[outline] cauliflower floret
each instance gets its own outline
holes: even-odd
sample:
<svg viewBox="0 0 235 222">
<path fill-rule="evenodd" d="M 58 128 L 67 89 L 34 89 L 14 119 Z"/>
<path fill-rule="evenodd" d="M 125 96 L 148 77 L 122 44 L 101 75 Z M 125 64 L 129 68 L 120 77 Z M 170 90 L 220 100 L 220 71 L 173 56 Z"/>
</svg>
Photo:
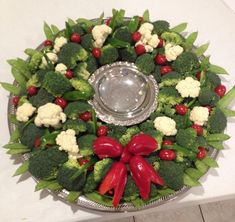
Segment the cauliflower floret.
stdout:
<svg viewBox="0 0 235 222">
<path fill-rule="evenodd" d="M 147 23 L 143 23 L 140 27 L 138 31 L 139 32 L 142 34 L 146 32 L 146 30 L 150 30 L 148 31 L 152 32 L 154 27 L 153 24 L 149 23 L 145 22 Z"/>
<path fill-rule="evenodd" d="M 164 116 L 160 117 L 157 117 L 154 121 L 154 125 L 157 130 L 161 131 L 164 135 L 169 136 L 171 136 L 176 135 L 177 131 L 176 126 L 176 122 L 172 119 L 168 117 Z"/>
<path fill-rule="evenodd" d="M 103 25 L 96 25 L 92 30 L 92 34 L 94 41 L 95 39 L 94 46 L 95 47 L 100 48 L 104 45 L 103 44 L 108 36 L 108 35 L 112 33 L 112 29 L 108 26 L 105 24 L 101 24 Z"/>
<path fill-rule="evenodd" d="M 209 112 L 207 107 L 195 106 L 190 113 L 190 120 L 194 122 L 194 123 L 202 126 L 203 125 L 208 121 L 209 116 Z"/>
<path fill-rule="evenodd" d="M 27 122 L 34 112 L 35 112 L 36 108 L 32 106 L 32 104 L 28 102 L 25 103 L 17 108 L 16 115 L 16 119 L 21 122 Z"/>
<path fill-rule="evenodd" d="M 62 73 L 60 74 L 65 74 L 67 70 L 67 66 L 62 63 L 60 63 L 56 65 L 55 70 L 57 72 Z"/>
<path fill-rule="evenodd" d="M 153 51 L 153 47 L 149 45 L 145 45 L 145 48 L 146 52 L 152 52 Z"/>
<path fill-rule="evenodd" d="M 58 37 L 55 39 L 54 46 L 54 50 L 52 50 L 56 53 L 57 53 L 61 50 L 59 49 L 66 44 L 67 44 L 68 41 L 65 37 L 61 36 L 62 37 Z"/>
<path fill-rule="evenodd" d="M 152 35 L 150 40 L 148 41 L 148 45 L 154 47 L 152 48 L 156 48 L 158 45 L 160 41 L 157 34 L 153 34 L 155 35 Z"/>
<path fill-rule="evenodd" d="M 185 79 L 180 81 L 176 86 L 177 91 L 180 93 L 183 98 L 190 97 L 194 98 L 198 97 L 200 90 L 200 82 L 196 80 L 195 80 L 191 77 L 186 77 Z"/>
<path fill-rule="evenodd" d="M 160 41 L 157 34 L 151 34 L 153 29 L 153 25 L 150 23 L 145 23 L 141 25 L 138 31 L 141 35 L 141 39 L 135 45 L 135 46 L 140 45 L 140 44 L 145 46 L 146 53 L 147 52 L 152 52 L 154 48 L 156 48 Z"/>
<path fill-rule="evenodd" d="M 48 103 L 44 105 L 39 107 L 37 113 L 38 113 L 34 121 L 35 125 L 39 127 L 43 125 L 46 127 L 50 127 L 51 126 L 55 128 L 59 126 L 60 121 L 65 122 L 66 120 L 66 116 L 63 112 L 62 108 L 59 106 L 53 103 Z"/>
<path fill-rule="evenodd" d="M 167 61 L 171 61 L 176 60 L 177 56 L 178 56 L 183 52 L 183 48 L 182 47 L 178 45 L 174 45 L 170 43 L 167 43 L 165 46 L 165 54 Z"/>
<path fill-rule="evenodd" d="M 68 154 L 69 159 L 77 159 L 82 156 L 78 154 L 79 152 L 79 148 L 76 139 L 76 134 L 74 130 L 70 129 L 63 131 L 57 135 L 56 140 L 56 144 L 59 145 L 59 150 L 63 150 L 67 152 Z"/>
<path fill-rule="evenodd" d="M 47 58 L 51 61 L 51 63 L 55 64 L 58 60 L 58 57 L 55 53 L 49 52 L 47 53 L 46 54 Z M 43 66 L 47 66 L 47 61 L 44 55 L 42 58 L 42 64 Z"/>
</svg>

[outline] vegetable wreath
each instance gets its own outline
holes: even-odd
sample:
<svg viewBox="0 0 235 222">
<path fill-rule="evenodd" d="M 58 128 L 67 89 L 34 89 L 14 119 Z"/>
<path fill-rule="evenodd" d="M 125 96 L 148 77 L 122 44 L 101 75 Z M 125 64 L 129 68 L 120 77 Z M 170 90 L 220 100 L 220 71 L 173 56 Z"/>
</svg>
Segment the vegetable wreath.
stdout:
<svg viewBox="0 0 235 222">
<path fill-rule="evenodd" d="M 186 27 L 186 22 L 170 29 L 169 22 L 162 20 L 150 22 L 147 10 L 142 17 L 136 16 L 128 20 L 124 19 L 124 11 L 113 10 L 113 16 L 107 20 L 103 20 L 103 13 L 98 20 L 92 21 L 86 19 L 68 20 L 65 29 L 60 30 L 54 25 L 44 24 L 44 31 L 47 39 L 39 49 L 26 49 L 25 53 L 30 57 L 26 61 L 19 58 L 7 61 L 12 67 L 12 73 L 18 85 L 1 83 L 2 87 L 9 91 L 13 94 L 12 101 L 16 109 L 15 114 L 9 117 L 10 122 L 15 123 L 15 131 L 11 134 L 10 141 L 5 147 L 11 155 L 29 153 L 31 157 L 17 169 L 15 176 L 29 171 L 39 181 L 36 186 L 36 190 L 47 188 L 54 191 L 65 189 L 69 191 L 67 199 L 73 202 L 82 194 L 88 198 L 104 205 L 117 207 L 119 203 L 130 202 L 139 207 L 149 202 L 173 193 L 185 186 L 196 186 L 201 184 L 197 181 L 211 167 L 217 167 L 217 162 L 208 155 L 209 148 L 221 150 L 223 141 L 230 137 L 223 133 L 227 124 L 227 117 L 235 116 L 235 111 L 228 109 L 228 105 L 235 96 L 235 87 L 226 94 L 226 89 L 217 74 L 227 74 L 224 69 L 209 62 L 209 57 L 202 56 L 208 47 L 208 43 L 196 48 L 192 47 L 197 37 L 197 31 L 187 36 L 180 34 Z M 108 124 L 98 119 L 95 112 L 87 100 L 93 99 L 94 91 L 87 79 L 101 66 L 115 62 L 116 61 L 125 61 L 134 63 L 141 72 L 147 75 L 153 75 L 159 85 L 158 106 L 148 119 L 140 124 L 128 127 Z"/>
</svg>

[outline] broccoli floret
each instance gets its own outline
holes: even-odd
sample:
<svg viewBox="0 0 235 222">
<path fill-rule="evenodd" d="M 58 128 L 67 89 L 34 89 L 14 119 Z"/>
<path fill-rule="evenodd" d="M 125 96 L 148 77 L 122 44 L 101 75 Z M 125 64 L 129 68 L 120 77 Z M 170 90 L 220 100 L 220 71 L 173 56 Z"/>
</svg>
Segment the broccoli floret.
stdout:
<svg viewBox="0 0 235 222">
<path fill-rule="evenodd" d="M 97 181 L 97 183 L 101 181 L 105 176 L 109 170 L 112 164 L 113 164 L 113 160 L 109 158 L 104 158 L 106 159 L 103 159 L 95 163 L 94 168 L 94 179 L 96 183 Z"/>
<path fill-rule="evenodd" d="M 186 75 L 191 75 L 199 71 L 200 65 L 199 61 L 196 55 L 197 54 L 195 54 L 191 52 L 183 52 L 182 54 L 178 56 L 176 60 L 172 63 L 172 68 L 177 72 L 183 75 L 188 76 Z"/>
<path fill-rule="evenodd" d="M 179 129 L 185 129 L 191 126 L 191 122 L 189 117 L 189 113 L 185 114 L 187 115 L 176 115 L 172 118 L 175 120 L 176 124 L 176 128 Z"/>
<path fill-rule="evenodd" d="M 42 83 L 44 78 L 46 74 L 49 70 L 47 70 L 41 69 L 37 71 L 36 74 L 39 82 Z"/>
<path fill-rule="evenodd" d="M 68 104 L 64 110 L 64 112 L 68 118 L 74 119 L 78 118 L 78 116 L 82 113 L 87 112 L 85 111 L 90 111 L 92 109 L 91 105 L 88 104 L 88 103 L 80 101 L 75 101 L 77 102 L 72 102 Z"/>
<path fill-rule="evenodd" d="M 164 32 L 169 31 L 169 23 L 167 21 L 163 20 L 159 20 L 157 21 L 156 21 L 152 23 L 154 26 L 154 31 L 153 29 L 154 33 L 155 33 L 159 35 L 160 35 Z"/>
<path fill-rule="evenodd" d="M 73 32 L 73 33 L 77 33 L 81 36 L 83 36 L 85 33 L 83 29 L 80 24 L 75 24 L 75 25 L 71 27 Z"/>
<path fill-rule="evenodd" d="M 37 107 L 39 107 L 45 104 L 53 101 L 54 100 L 54 96 L 45 90 L 46 89 L 41 88 L 40 89 L 37 94 L 29 98 L 30 103 L 34 106 Z"/>
<path fill-rule="evenodd" d="M 189 128 L 185 129 L 179 129 L 176 136 L 176 140 L 177 144 L 185 148 L 192 150 L 196 152 L 197 150 L 198 145 L 197 142 L 197 136 L 196 131 L 192 128 Z"/>
<path fill-rule="evenodd" d="M 120 126 L 112 124 L 109 124 L 107 125 L 108 129 L 108 135 L 109 137 L 113 137 L 115 139 L 119 140 L 124 133 L 125 135 L 125 133 L 127 129 L 128 128 L 124 126 Z"/>
<path fill-rule="evenodd" d="M 214 108 L 212 111 L 210 117 L 209 115 L 208 124 L 208 129 L 210 133 L 219 133 L 223 132 L 227 125 L 227 121 L 226 117 L 222 111 L 218 108 Z"/>
<path fill-rule="evenodd" d="M 220 98 L 216 93 L 208 88 L 202 88 L 200 91 L 199 95 L 198 100 L 200 104 L 201 105 L 203 106 L 208 105 L 212 107 L 216 106 L 216 105 Z"/>
<path fill-rule="evenodd" d="M 210 72 L 206 72 L 205 75 L 205 85 L 211 89 L 214 90 L 214 88 L 215 88 L 219 85 L 221 84 L 221 80 L 219 76 L 217 74 Z"/>
<path fill-rule="evenodd" d="M 136 126 L 132 126 L 132 127 L 127 128 L 126 132 L 120 137 L 119 141 L 123 146 L 126 145 L 127 145 L 127 144 L 131 139 L 133 136 L 139 133 L 140 133 L 140 129 Z"/>
<path fill-rule="evenodd" d="M 175 88 L 176 87 L 165 87 L 163 88 L 159 91 L 158 100 L 159 105 L 163 104 L 167 105 L 166 104 L 173 106 L 182 102 L 183 99 Z"/>
<path fill-rule="evenodd" d="M 156 162 L 159 162 L 160 159 L 157 153 L 158 152 L 152 152 L 151 154 L 144 158 L 152 165 Z"/>
<path fill-rule="evenodd" d="M 154 72 L 152 74 L 157 82 L 158 83 L 162 82 L 161 81 L 161 74 L 160 70 L 161 66 L 157 65 L 158 66 L 155 66 Z"/>
<path fill-rule="evenodd" d="M 135 62 L 137 57 L 137 55 L 135 51 L 134 47 L 126 47 L 128 48 L 121 49 L 120 52 L 120 56 L 122 61 Z"/>
<path fill-rule="evenodd" d="M 154 129 L 154 125 L 153 121 L 147 120 L 149 121 L 146 121 L 140 124 L 139 127 L 141 131 L 145 133 L 146 131 L 153 130 Z"/>
<path fill-rule="evenodd" d="M 47 180 L 55 179 L 57 175 L 59 167 L 68 160 L 67 154 L 63 151 L 58 151 L 60 150 L 56 147 L 50 147 L 49 149 L 41 150 L 35 152 L 29 159 L 29 172 L 38 179 Z"/>
<path fill-rule="evenodd" d="M 144 74 L 149 75 L 153 72 L 155 68 L 155 64 L 153 59 L 151 55 L 146 53 L 142 55 L 137 58 L 135 63 L 139 70 L 144 73 Z"/>
<path fill-rule="evenodd" d="M 69 191 L 78 191 L 82 189 L 86 181 L 86 170 L 81 170 L 81 167 L 77 161 L 78 160 L 69 160 L 61 166 L 58 171 L 58 175 L 57 178 L 58 182 L 61 186 Z M 81 171 L 80 175 L 74 179 L 72 181 L 71 178 L 77 171 Z"/>
<path fill-rule="evenodd" d="M 72 86 L 69 80 L 64 76 L 59 73 L 58 73 L 51 71 L 49 72 L 47 72 L 45 76 L 43 81 L 42 86 L 44 88 L 50 93 L 54 96 L 60 96 L 64 94 L 64 93 L 72 90 Z"/>
<path fill-rule="evenodd" d="M 29 63 L 29 67 L 30 71 L 34 73 L 39 67 L 41 63 L 43 55 L 43 53 L 39 51 L 33 49 L 29 49 L 29 48 L 25 50 L 25 53 L 30 56 L 31 56 Z"/>
<path fill-rule="evenodd" d="M 153 129 L 153 130 L 146 131 L 145 133 L 149 135 L 155 139 L 158 145 L 158 149 L 161 149 L 161 146 L 163 138 L 163 134 L 159 131 Z"/>
<path fill-rule="evenodd" d="M 83 190 L 84 193 L 89 193 L 93 192 L 96 188 L 98 184 L 94 179 L 94 172 L 91 172 L 87 177 L 87 179 L 84 187 Z"/>
<path fill-rule="evenodd" d="M 93 143 L 96 139 L 97 137 L 94 135 L 88 134 L 83 136 L 82 136 L 78 138 L 78 143 L 80 154 L 83 156 L 93 155 Z"/>
<path fill-rule="evenodd" d="M 68 43 L 63 46 L 58 54 L 58 63 L 62 63 L 66 65 L 67 67 L 71 69 L 71 68 L 75 67 L 77 62 L 80 61 L 86 61 L 88 57 L 88 53 L 87 52 L 81 45 L 74 43 Z"/>
<path fill-rule="evenodd" d="M 162 87 L 169 86 L 173 86 L 177 85 L 177 84 L 182 78 L 181 74 L 180 74 L 176 72 L 172 71 L 173 72 L 167 73 L 167 75 L 162 76 L 161 81 L 161 83 L 159 85 L 160 89 Z"/>
<path fill-rule="evenodd" d="M 40 81 L 39 83 L 38 75 L 36 74 L 35 74 L 31 76 L 29 80 L 28 80 L 26 84 L 26 88 L 30 87 L 31 86 L 40 87 L 41 85 Z"/>
<path fill-rule="evenodd" d="M 88 60 L 86 61 L 87 65 L 87 68 L 86 68 L 88 72 L 92 74 L 93 73 L 98 69 L 98 65 L 96 60 L 93 56 L 89 56 Z"/>
<path fill-rule="evenodd" d="M 163 34 L 162 32 L 161 38 L 165 40 L 165 41 L 170 43 L 174 43 L 178 45 L 182 43 L 183 42 L 183 38 L 179 33 L 173 32 L 164 32 Z"/>
<path fill-rule="evenodd" d="M 93 39 L 92 34 L 87 34 L 81 37 L 81 43 L 82 47 L 88 51 L 91 51 L 93 48 Z"/>
<path fill-rule="evenodd" d="M 70 82 L 74 88 L 78 91 L 82 92 L 84 96 L 85 94 L 87 98 L 88 98 L 92 97 L 94 93 L 94 91 L 93 87 L 88 83 L 89 82 L 85 80 L 80 78 L 72 78 L 70 81 Z"/>
<path fill-rule="evenodd" d="M 139 191 L 134 181 L 130 175 L 128 175 L 126 185 L 124 190 L 123 197 L 124 200 L 129 202 L 135 199 L 139 196 Z"/>
<path fill-rule="evenodd" d="M 206 138 L 202 136 L 198 136 L 197 139 L 198 146 L 207 147 L 208 147 L 208 144 Z"/>
<path fill-rule="evenodd" d="M 183 179 L 184 170 L 182 165 L 174 162 L 172 161 L 160 161 L 160 166 L 159 173 L 165 182 L 165 185 L 174 190 L 179 190 L 184 186 Z"/>
<path fill-rule="evenodd" d="M 77 135 L 82 132 L 85 132 L 87 130 L 86 125 L 87 124 L 83 121 L 79 119 L 77 120 L 72 120 L 70 119 L 68 120 L 64 123 L 62 128 L 64 129 L 62 130 L 72 129 L 76 132 L 76 136 Z"/>
<path fill-rule="evenodd" d="M 118 52 L 116 48 L 110 45 L 108 45 L 104 46 L 101 50 L 101 55 L 99 59 L 100 66 L 101 65 L 109 64 L 115 62 L 118 58 L 119 57 Z"/>
<path fill-rule="evenodd" d="M 35 140 L 42 137 L 44 135 L 45 131 L 45 129 L 37 127 L 35 124 L 31 123 L 27 125 L 22 127 L 20 134 L 21 134 L 20 139 L 21 143 L 28 147 L 28 148 L 32 149 L 34 146 Z"/>
<path fill-rule="evenodd" d="M 86 80 L 89 78 L 90 74 L 91 73 L 87 70 L 88 66 L 86 62 L 81 62 L 83 63 L 79 63 L 74 69 L 74 75 L 83 79 Z"/>
<path fill-rule="evenodd" d="M 129 30 L 128 27 L 124 26 L 119 28 L 118 28 L 114 31 L 113 36 L 115 38 L 122 41 L 130 43 L 132 42 L 132 34 Z"/>
<path fill-rule="evenodd" d="M 183 152 L 179 151 L 176 151 L 176 160 L 175 158 L 176 162 L 181 162 L 179 163 L 184 162 L 185 158 L 184 160 L 184 156 L 185 156 Z"/>
<path fill-rule="evenodd" d="M 160 112 L 161 110 L 162 114 L 166 114 L 165 115 L 170 117 L 174 116 L 175 112 L 175 108 L 170 105 L 162 105 L 161 103 Z"/>
</svg>

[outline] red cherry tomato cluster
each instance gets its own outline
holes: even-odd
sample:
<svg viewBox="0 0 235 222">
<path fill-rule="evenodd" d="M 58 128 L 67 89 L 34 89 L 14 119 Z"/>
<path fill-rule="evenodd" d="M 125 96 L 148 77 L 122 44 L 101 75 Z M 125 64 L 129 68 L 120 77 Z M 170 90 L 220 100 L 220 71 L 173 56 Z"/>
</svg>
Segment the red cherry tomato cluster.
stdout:
<svg viewBox="0 0 235 222">
<path fill-rule="evenodd" d="M 164 55 L 159 54 L 157 55 L 156 55 L 155 59 L 155 63 L 159 65 L 165 65 L 167 62 L 166 56 Z"/>
<path fill-rule="evenodd" d="M 206 156 L 207 152 L 205 148 L 203 147 L 198 147 L 197 159 L 201 160 L 202 159 Z"/>
<path fill-rule="evenodd" d="M 173 69 L 169 66 L 165 65 L 167 66 L 162 66 L 160 69 L 161 76 L 162 75 L 166 75 L 168 73 L 173 71 Z"/>
<path fill-rule="evenodd" d="M 137 55 L 141 55 L 145 53 L 146 52 L 145 47 L 144 45 L 140 44 L 135 47 L 135 51 Z"/>
<path fill-rule="evenodd" d="M 216 90 L 214 90 L 216 94 L 220 97 L 223 97 L 225 95 L 226 91 L 226 87 L 225 86 L 221 84 L 222 85 L 218 85 L 215 89 Z"/>
<path fill-rule="evenodd" d="M 55 101 L 55 104 L 59 106 L 63 109 L 68 105 L 66 104 L 68 104 L 66 100 L 60 97 L 57 97 Z"/>
<path fill-rule="evenodd" d="M 34 86 L 30 86 L 27 88 L 27 92 L 29 96 L 32 96 L 37 94 L 38 90 L 38 88 Z"/>
</svg>

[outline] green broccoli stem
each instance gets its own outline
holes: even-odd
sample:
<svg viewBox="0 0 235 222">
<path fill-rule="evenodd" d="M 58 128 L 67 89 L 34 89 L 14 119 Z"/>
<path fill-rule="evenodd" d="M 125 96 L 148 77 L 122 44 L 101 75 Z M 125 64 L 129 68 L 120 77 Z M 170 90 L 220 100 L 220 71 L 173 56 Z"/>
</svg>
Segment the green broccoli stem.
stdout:
<svg viewBox="0 0 235 222">
<path fill-rule="evenodd" d="M 95 164 L 97 162 L 97 158 L 93 157 L 92 157 L 89 162 L 81 166 L 79 170 L 74 174 L 73 175 L 71 178 L 68 179 L 71 181 L 75 180 L 78 176 L 79 176 L 88 168 Z"/>
</svg>

